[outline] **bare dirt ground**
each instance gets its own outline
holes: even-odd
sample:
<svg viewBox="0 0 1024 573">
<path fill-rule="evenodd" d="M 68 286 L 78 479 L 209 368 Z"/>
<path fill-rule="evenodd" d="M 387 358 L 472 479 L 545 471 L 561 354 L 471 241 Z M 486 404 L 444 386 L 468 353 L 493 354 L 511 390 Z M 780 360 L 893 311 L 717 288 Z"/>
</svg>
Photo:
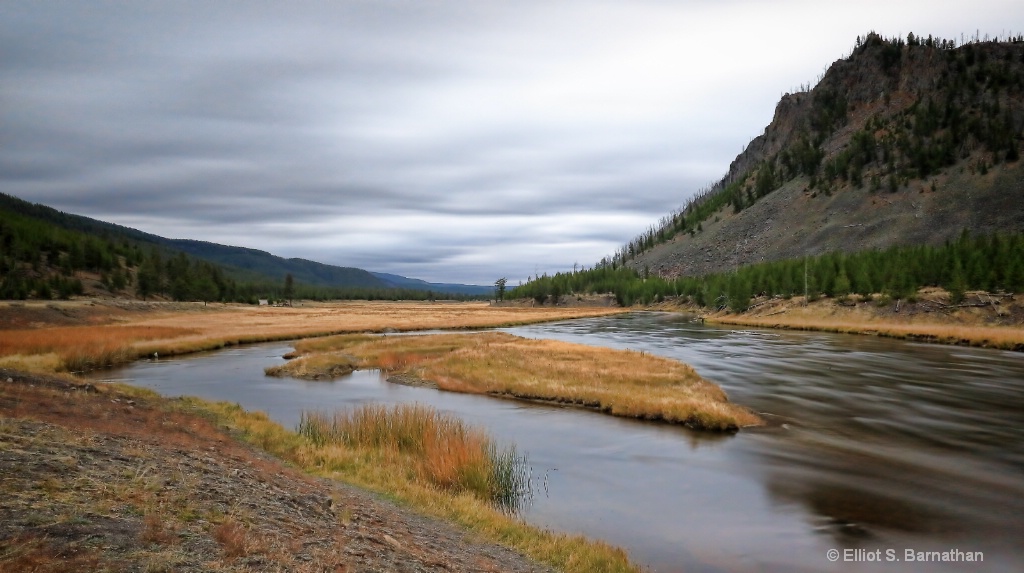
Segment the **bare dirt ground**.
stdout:
<svg viewBox="0 0 1024 573">
<path fill-rule="evenodd" d="M 307 572 L 550 571 L 501 546 L 480 542 L 448 523 L 421 516 L 371 494 L 340 483 L 313 478 L 233 438 L 208 419 L 168 400 L 107 386 L 86 384 L 67 378 L 31 375 L 0 369 L 0 572 L 114 571 L 119 572 L 280 571 Z"/>
</svg>

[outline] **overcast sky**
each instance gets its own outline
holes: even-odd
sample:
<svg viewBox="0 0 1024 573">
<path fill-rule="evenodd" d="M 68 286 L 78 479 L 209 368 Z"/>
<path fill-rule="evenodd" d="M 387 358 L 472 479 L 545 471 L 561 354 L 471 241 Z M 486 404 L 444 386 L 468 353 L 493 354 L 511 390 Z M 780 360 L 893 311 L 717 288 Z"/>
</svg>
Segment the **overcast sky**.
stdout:
<svg viewBox="0 0 1024 573">
<path fill-rule="evenodd" d="M 0 191 L 67 211 L 173 238 L 190 238 L 262 249 L 277 254 L 437 281 L 488 284 L 505 275 L 513 285 L 533 274 L 590 266 L 725 173 L 731 160 L 770 122 L 779 96 L 817 79 L 830 63 L 848 54 L 858 34 L 963 36 L 1017 34 L 1024 25 L 1024 3 L 1019 0 L 834 2 L 789 0 L 443 1 L 188 2 L 3 0 L 0 4 Z"/>
</svg>

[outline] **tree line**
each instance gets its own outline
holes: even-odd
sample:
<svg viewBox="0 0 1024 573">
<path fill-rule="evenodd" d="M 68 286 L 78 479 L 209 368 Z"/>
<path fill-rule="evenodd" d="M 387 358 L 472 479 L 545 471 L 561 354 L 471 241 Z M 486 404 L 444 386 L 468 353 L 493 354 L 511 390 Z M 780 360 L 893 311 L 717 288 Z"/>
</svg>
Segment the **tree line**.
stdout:
<svg viewBox="0 0 1024 573">
<path fill-rule="evenodd" d="M 603 265 L 592 269 L 539 276 L 511 290 L 510 297 L 532 298 L 540 304 L 552 303 L 564 295 L 613 293 L 620 305 L 649 304 L 672 298 L 685 300 L 706 307 L 744 311 L 755 296 L 776 296 L 786 298 L 805 295 L 811 301 L 826 296 L 844 300 L 856 296 L 861 300 L 913 298 L 921 287 L 936 286 L 949 290 L 951 302 L 957 305 L 968 290 L 1002 291 L 1010 293 L 1024 293 L 1024 234 L 998 234 L 974 237 L 965 231 L 957 239 L 938 246 L 900 246 L 854 253 L 836 253 L 743 266 L 733 272 L 667 279 L 622 266 Z"/>
</svg>

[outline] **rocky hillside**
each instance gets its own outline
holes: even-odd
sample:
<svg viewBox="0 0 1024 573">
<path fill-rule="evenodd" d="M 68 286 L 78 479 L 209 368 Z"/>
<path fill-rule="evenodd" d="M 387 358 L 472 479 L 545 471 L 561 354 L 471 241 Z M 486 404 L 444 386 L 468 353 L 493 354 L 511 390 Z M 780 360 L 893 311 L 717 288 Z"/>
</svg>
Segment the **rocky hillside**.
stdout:
<svg viewBox="0 0 1024 573">
<path fill-rule="evenodd" d="M 975 41 L 962 45 L 935 38 L 884 39 L 873 33 L 858 41 L 850 56 L 835 62 L 812 90 L 783 96 L 769 125 L 733 162 L 719 183 L 630 242 L 605 263 L 623 264 L 666 277 L 729 271 L 745 264 L 839 251 L 848 252 L 901 244 L 940 244 L 966 230 L 973 233 L 1024 232 L 1024 164 L 1019 158 L 1024 120 L 1024 37 L 998 41 Z"/>
</svg>

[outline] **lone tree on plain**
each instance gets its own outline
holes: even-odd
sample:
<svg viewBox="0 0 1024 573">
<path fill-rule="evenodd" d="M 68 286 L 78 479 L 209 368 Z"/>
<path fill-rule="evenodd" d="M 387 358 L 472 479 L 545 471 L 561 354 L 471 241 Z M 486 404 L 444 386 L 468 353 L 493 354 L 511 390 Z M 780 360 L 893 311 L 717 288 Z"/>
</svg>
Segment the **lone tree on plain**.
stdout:
<svg viewBox="0 0 1024 573">
<path fill-rule="evenodd" d="M 292 304 L 292 300 L 294 296 L 294 280 L 292 274 L 288 273 L 285 278 L 283 297 L 289 301 L 289 306 L 293 305 Z"/>
<path fill-rule="evenodd" d="M 205 276 L 198 279 L 192 287 L 194 296 L 203 301 L 206 307 L 211 300 L 216 300 L 219 296 L 219 290 L 217 286 L 210 277 Z"/>
<path fill-rule="evenodd" d="M 504 276 L 495 282 L 495 296 L 497 301 L 503 300 L 504 295 L 506 288 L 507 279 Z"/>
</svg>

